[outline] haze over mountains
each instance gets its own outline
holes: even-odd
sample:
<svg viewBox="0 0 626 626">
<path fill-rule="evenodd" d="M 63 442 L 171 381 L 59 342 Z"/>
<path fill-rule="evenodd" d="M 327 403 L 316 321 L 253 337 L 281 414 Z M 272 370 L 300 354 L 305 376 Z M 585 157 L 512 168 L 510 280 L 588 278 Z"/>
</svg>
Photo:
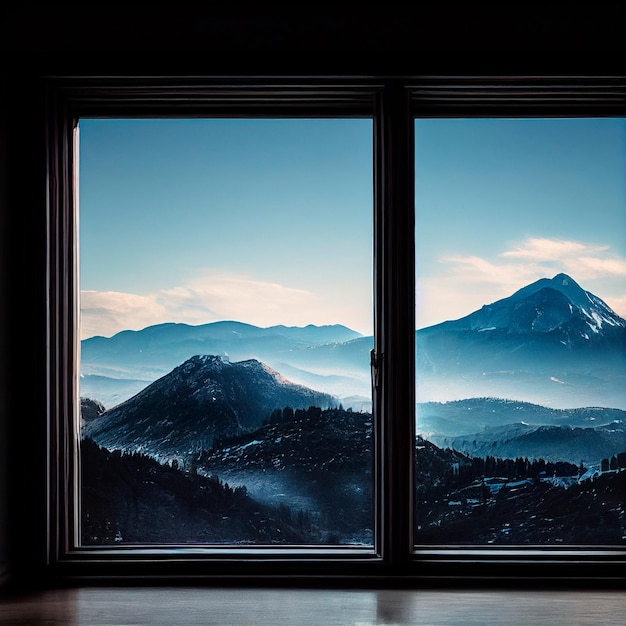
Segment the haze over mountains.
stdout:
<svg viewBox="0 0 626 626">
<path fill-rule="evenodd" d="M 373 340 L 341 325 L 295 327 L 277 326 L 262 328 L 235 321 L 223 321 L 196 326 L 170 323 L 151 326 L 139 331 L 123 331 L 110 338 L 97 336 L 81 341 L 81 395 L 96 398 L 109 408 L 127 399 L 189 358 L 201 354 L 227 356 L 232 362 L 254 359 L 264 363 L 293 382 L 340 397 L 356 395 L 366 400 L 370 392 L 369 367 L 369 351 Z"/>
<path fill-rule="evenodd" d="M 551 279 L 544 278 L 520 289 L 507 298 L 489 304 L 467 316 L 416 331 L 417 402 L 446 401 L 474 397 L 491 396 L 526 401 L 554 408 L 597 406 L 626 409 L 626 321 L 615 313 L 597 296 L 583 289 L 570 276 L 559 274 Z M 108 408 L 128 398 L 190 357 L 200 354 L 228 355 L 232 361 L 256 359 L 276 370 L 293 382 L 336 396 L 345 407 L 369 409 L 370 383 L 369 353 L 373 345 L 373 337 L 364 336 L 341 325 L 296 327 L 275 326 L 264 329 L 232 320 L 196 326 L 181 324 L 163 324 L 136 331 L 123 331 L 110 338 L 94 337 L 81 341 L 81 395 L 98 399 Z"/>
<path fill-rule="evenodd" d="M 585 463 L 596 464 L 601 460 L 626 450 L 626 411 L 619 409 L 592 407 L 572 409 L 553 409 L 529 403 L 495 398 L 473 398 L 443 403 L 422 403 L 417 405 L 417 429 L 419 434 L 440 447 L 449 448 L 474 456 L 482 457 L 489 455 L 504 458 L 523 457 L 533 459 L 541 458 L 547 461 L 566 461 L 574 464 Z"/>
<path fill-rule="evenodd" d="M 85 481 L 91 519 L 118 520 L 105 527 L 88 525 L 90 541 L 118 541 L 112 530 L 119 527 L 124 540 L 138 532 L 134 519 L 150 520 L 160 508 L 170 512 L 159 517 L 159 540 L 180 536 L 171 519 L 185 503 L 206 501 L 208 517 L 218 495 L 223 506 L 249 511 L 236 519 L 237 532 L 227 532 L 233 508 L 219 514 L 208 535 L 201 519 L 188 519 L 189 541 L 216 537 L 227 542 L 249 537 L 247 516 L 254 515 L 257 540 L 362 543 L 372 542 L 372 416 L 366 406 L 369 392 L 369 353 L 373 340 L 342 326 L 291 328 L 279 326 L 264 329 L 233 321 L 202 325 L 166 324 L 84 341 L 81 386 L 82 438 L 104 448 L 86 447 L 95 468 Z M 626 322 L 596 296 L 585 291 L 568 276 L 561 274 L 532 284 L 465 317 L 416 331 L 417 411 L 416 469 L 418 480 L 419 531 L 427 542 L 454 527 L 459 542 L 510 542 L 511 520 L 518 520 L 516 542 L 559 542 L 572 524 L 571 539 L 587 538 L 589 514 L 603 521 L 602 544 L 624 539 L 623 485 L 626 442 Z M 579 517 L 573 520 L 560 504 L 564 489 L 575 489 Z M 96 478 L 112 472 L 118 486 L 111 494 Z M 605 493 L 599 498 L 590 477 L 600 476 Z M 134 477 L 134 465 L 149 468 L 150 477 Z M 535 511 L 533 525 L 525 527 L 528 507 Z M 555 506 L 563 520 L 557 528 L 552 521 Z M 131 393 L 133 383 L 143 388 Z"/>
</svg>

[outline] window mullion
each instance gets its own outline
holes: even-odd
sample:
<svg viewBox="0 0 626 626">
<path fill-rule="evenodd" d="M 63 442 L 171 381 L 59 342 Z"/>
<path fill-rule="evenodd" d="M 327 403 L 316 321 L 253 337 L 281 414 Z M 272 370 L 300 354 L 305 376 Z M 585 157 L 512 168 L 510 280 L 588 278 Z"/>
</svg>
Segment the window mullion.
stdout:
<svg viewBox="0 0 626 626">
<path fill-rule="evenodd" d="M 408 93 L 403 86 L 390 83 L 380 92 L 376 131 L 375 151 L 377 174 L 376 198 L 378 209 L 376 228 L 376 292 L 379 305 L 376 323 L 377 334 L 375 349 L 379 383 L 376 390 L 375 405 L 378 411 L 382 444 L 379 457 L 381 518 L 378 536 L 382 554 L 386 561 L 395 567 L 407 562 L 412 545 L 412 480 L 415 397 L 414 385 L 415 349 L 414 239 L 413 178 L 413 134 Z"/>
</svg>

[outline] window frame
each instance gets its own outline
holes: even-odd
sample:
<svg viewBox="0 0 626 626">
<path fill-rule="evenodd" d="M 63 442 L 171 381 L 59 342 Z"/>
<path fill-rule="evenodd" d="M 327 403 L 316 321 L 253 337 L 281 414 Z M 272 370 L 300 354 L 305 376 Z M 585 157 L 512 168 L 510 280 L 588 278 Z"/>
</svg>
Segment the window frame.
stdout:
<svg viewBox="0 0 626 626">
<path fill-rule="evenodd" d="M 425 77 L 381 77 L 357 78 L 250 78 L 50 77 L 45 79 L 47 292 L 46 365 L 47 387 L 47 534 L 46 567 L 50 576 L 79 579 L 140 577 L 213 580 L 350 581 L 412 580 L 424 583 L 435 580 L 580 579 L 596 576 L 604 580 L 623 577 L 626 550 L 508 549 L 421 548 L 413 545 L 413 454 L 415 435 L 415 343 L 414 156 L 413 121 L 415 117 L 582 116 L 622 116 L 626 114 L 626 80 L 622 77 L 597 78 Z M 374 346 L 372 361 L 374 432 L 375 515 L 374 550 L 351 547 L 250 547 L 162 546 L 98 548 L 74 548 L 78 463 L 78 369 L 77 224 L 73 128 L 79 117 L 151 117 L 369 117 L 373 118 Z"/>
<path fill-rule="evenodd" d="M 613 77 L 591 79 L 578 77 L 542 78 L 449 78 L 435 77 L 414 83 L 410 88 L 412 119 L 457 118 L 577 118 L 625 117 L 626 113 L 626 83 L 623 78 Z M 487 575 L 494 570 L 510 575 L 509 570 L 514 563 L 519 576 L 563 577 L 562 568 L 568 567 L 568 576 L 582 576 L 598 567 L 602 577 L 620 576 L 626 555 L 626 547 L 564 547 L 532 545 L 525 547 L 485 546 L 453 547 L 442 545 L 413 545 L 412 558 L 437 572 L 446 571 L 452 567 L 461 572 L 467 572 L 476 567 L 474 576 Z"/>
</svg>

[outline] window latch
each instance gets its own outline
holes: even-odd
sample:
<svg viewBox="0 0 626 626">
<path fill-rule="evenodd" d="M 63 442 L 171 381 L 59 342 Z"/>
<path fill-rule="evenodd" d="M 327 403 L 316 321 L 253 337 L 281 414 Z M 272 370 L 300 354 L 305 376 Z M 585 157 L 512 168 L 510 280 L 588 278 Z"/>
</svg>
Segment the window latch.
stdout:
<svg viewBox="0 0 626 626">
<path fill-rule="evenodd" d="M 377 390 L 379 387 L 379 381 L 380 367 L 382 359 L 382 354 L 378 355 L 374 348 L 370 352 L 370 356 L 371 378 L 373 387 Z"/>
</svg>

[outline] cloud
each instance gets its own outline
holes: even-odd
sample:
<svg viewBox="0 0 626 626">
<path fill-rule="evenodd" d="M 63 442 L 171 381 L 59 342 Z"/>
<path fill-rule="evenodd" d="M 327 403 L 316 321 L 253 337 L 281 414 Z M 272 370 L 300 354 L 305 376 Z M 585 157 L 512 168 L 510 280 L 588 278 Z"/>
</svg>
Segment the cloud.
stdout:
<svg viewBox="0 0 626 626">
<path fill-rule="evenodd" d="M 626 276 L 626 259 L 614 257 L 615 258 L 604 258 L 580 257 L 576 263 L 568 263 L 575 266 L 580 270 L 579 275 L 586 278 L 594 278 L 604 276 Z"/>
<path fill-rule="evenodd" d="M 153 295 L 142 295 L 110 291 L 103 292 L 91 291 L 81 291 L 81 319 L 80 324 L 81 338 L 97 335 L 109 336 L 123 329 L 139 329 L 165 320 L 166 308 L 159 304 Z M 132 318 L 132 325 L 127 324 Z"/>
<path fill-rule="evenodd" d="M 626 315 L 626 258 L 617 255 L 606 245 L 570 240 L 543 238 L 527 238 L 519 242 L 513 242 L 503 251 L 491 258 L 475 255 L 446 256 L 439 259 L 441 269 L 428 276 L 418 276 L 417 291 L 417 326 L 421 327 L 464 316 L 486 304 L 508 296 L 518 289 L 541 278 L 550 278 L 560 272 L 566 272 L 585 289 L 591 291 L 603 299 L 621 316 Z"/>
<path fill-rule="evenodd" d="M 616 313 L 622 317 L 626 319 L 626 294 L 618 297 L 611 297 L 603 298 L 607 305 Z"/>
<path fill-rule="evenodd" d="M 137 330 L 150 325 L 167 322 L 199 324 L 220 320 L 229 319 L 265 326 L 281 323 L 292 325 L 312 323 L 311 319 L 320 316 L 321 305 L 314 294 L 306 290 L 288 287 L 281 284 L 261 281 L 245 276 L 203 272 L 182 285 L 142 295 L 134 293 L 85 291 L 81 292 L 81 338 L 97 335 L 109 336 L 125 329 Z"/>
<path fill-rule="evenodd" d="M 449 265 L 448 271 L 450 276 L 469 283 L 482 283 L 505 286 L 509 286 L 513 283 L 523 282 L 536 273 L 537 269 L 533 264 L 498 263 L 476 256 L 449 256 L 440 258 L 440 262 Z"/>
<path fill-rule="evenodd" d="M 565 258 L 576 258 L 582 255 L 595 254 L 606 252 L 610 247 L 603 245 L 586 244 L 581 242 L 544 238 L 528 238 L 512 250 L 505 251 L 500 255 L 504 258 L 513 258 L 540 261 L 560 261 Z"/>
<path fill-rule="evenodd" d="M 547 269 L 557 267 L 579 280 L 588 280 L 612 276 L 626 276 L 626 259 L 610 252 L 610 246 L 577 241 L 542 238 L 528 238 L 519 244 L 513 249 L 500 253 L 502 258 L 538 263 Z"/>
<path fill-rule="evenodd" d="M 109 336 L 125 329 L 137 330 L 157 323 L 172 322 L 199 324 L 226 319 L 242 321 L 264 327 L 276 324 L 294 325 L 343 323 L 367 334 L 371 325 L 371 300 L 364 306 L 359 295 L 346 289 L 333 291 L 329 284 L 319 293 L 274 282 L 258 280 L 249 276 L 206 271 L 199 272 L 180 285 L 146 294 L 84 291 L 81 296 L 81 338 L 97 335 Z M 509 245 L 504 250 L 489 257 L 477 255 L 450 255 L 439 259 L 439 269 L 427 275 L 418 273 L 416 320 L 418 328 L 467 315 L 483 305 L 508 296 L 518 289 L 536 280 L 563 272 L 570 274 L 581 286 L 602 298 L 619 315 L 626 318 L 626 259 L 612 252 L 609 246 L 573 241 L 543 238 L 529 238 Z"/>
<path fill-rule="evenodd" d="M 259 324 L 266 323 L 272 325 L 277 319 L 293 317 L 293 312 L 315 305 L 315 296 L 309 291 L 285 286 L 278 283 L 259 281 L 243 275 L 217 274 L 204 272 L 182 286 L 159 292 L 158 298 L 179 320 L 181 316 L 192 316 L 199 322 L 209 314 L 213 319 L 234 319 Z"/>
</svg>

